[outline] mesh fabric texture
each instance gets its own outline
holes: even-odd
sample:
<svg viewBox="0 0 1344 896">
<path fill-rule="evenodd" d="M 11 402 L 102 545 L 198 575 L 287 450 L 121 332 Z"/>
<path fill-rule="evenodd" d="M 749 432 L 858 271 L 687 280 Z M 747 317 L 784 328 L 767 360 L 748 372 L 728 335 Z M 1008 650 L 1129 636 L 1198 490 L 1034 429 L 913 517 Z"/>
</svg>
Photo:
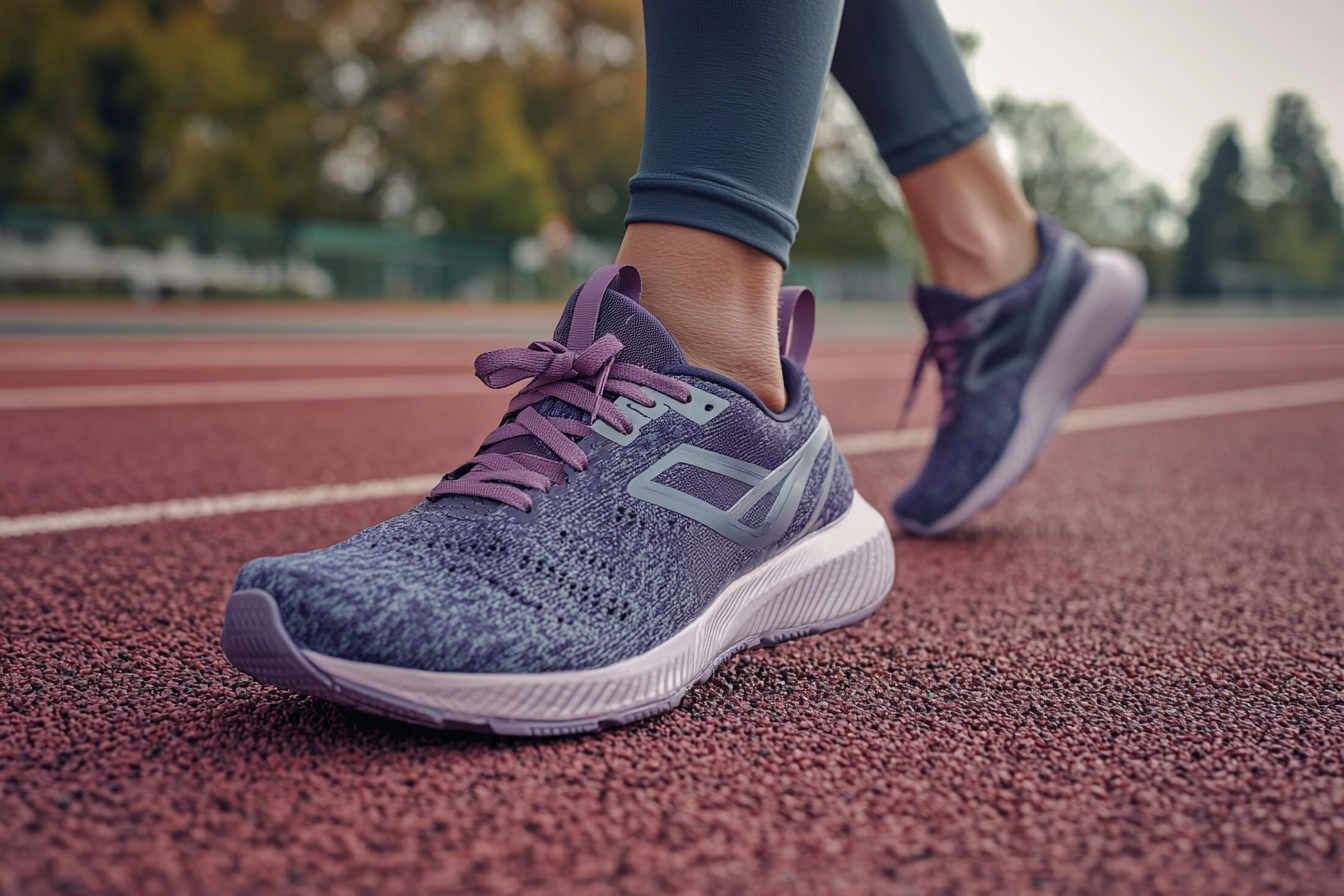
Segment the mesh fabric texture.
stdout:
<svg viewBox="0 0 1344 896">
<path fill-rule="evenodd" d="M 793 522 L 778 541 L 760 552 L 743 548 L 699 522 L 629 496 L 626 484 L 683 442 L 766 467 L 776 467 L 799 449 L 821 421 L 806 376 L 790 361 L 784 360 L 790 403 L 784 414 L 771 415 L 753 399 L 712 375 L 689 372 L 675 343 L 648 313 L 617 292 L 606 293 L 597 333 L 612 332 L 627 346 L 620 358 L 658 368 L 729 402 L 724 411 L 703 426 L 671 411 L 643 426 L 637 439 L 626 447 L 592 434 L 578 443 L 591 462 L 585 472 L 568 471 L 568 481 L 547 491 L 530 491 L 534 504 L 531 514 L 488 500 L 456 496 L 426 502 L 326 550 L 251 561 L 239 574 L 235 589 L 260 588 L 275 596 L 286 630 L 300 647 L 351 660 L 440 672 L 530 673 L 599 668 L 646 652 L 684 628 L 732 581 L 810 533 L 807 525 L 824 494 L 826 499 L 811 528 L 816 529 L 840 519 L 852 502 L 853 482 L 844 460 L 830 440 L 813 468 Z M 565 338 L 572 299 L 555 334 Z"/>
</svg>

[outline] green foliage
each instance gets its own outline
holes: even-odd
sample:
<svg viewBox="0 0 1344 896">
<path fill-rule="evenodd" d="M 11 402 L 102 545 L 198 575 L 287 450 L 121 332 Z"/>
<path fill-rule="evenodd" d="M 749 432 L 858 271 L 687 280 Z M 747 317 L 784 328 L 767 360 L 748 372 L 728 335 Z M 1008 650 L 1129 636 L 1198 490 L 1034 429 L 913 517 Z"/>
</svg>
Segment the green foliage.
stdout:
<svg viewBox="0 0 1344 896">
<path fill-rule="evenodd" d="M 831 82 L 824 93 L 811 164 L 804 181 L 797 213 L 799 228 L 791 255 L 800 260 L 886 261 L 896 255 L 916 265 L 921 255 L 910 224 L 900 204 L 899 193 L 859 113 L 837 83 Z"/>
<path fill-rule="evenodd" d="M 1233 125 L 1223 125 L 1212 134 L 1198 183 L 1196 199 L 1187 221 L 1188 236 L 1182 259 L 1181 292 L 1195 297 L 1231 293 L 1296 293 L 1314 295 L 1344 295 L 1344 211 L 1335 195 L 1333 164 L 1326 149 L 1324 135 L 1305 97 L 1288 92 L 1275 99 L 1267 148 L 1267 165 L 1247 165 Z"/>
<path fill-rule="evenodd" d="M 1326 148 L 1324 131 L 1315 118 L 1306 97 L 1288 92 L 1275 99 L 1269 138 L 1271 180 L 1280 188 L 1278 196 L 1259 212 L 1259 256 L 1266 262 L 1289 272 L 1296 285 L 1305 292 L 1344 292 L 1344 212 L 1334 191 L 1334 166 Z"/>
<path fill-rule="evenodd" d="M 565 216 L 578 231 L 609 239 L 620 236 L 641 141 L 644 95 L 640 0 L 458 0 L 0 0 L 0 202 L 57 206 L 82 212 L 139 211 L 375 220 L 424 234 L 443 228 L 515 235 L 534 233 L 549 216 Z M 1229 283 L 1263 281 L 1315 293 L 1344 292 L 1344 223 L 1322 130 L 1300 94 L 1278 97 L 1263 165 L 1248 164 L 1231 128 L 1214 134 L 1187 226 L 1190 241 L 1179 256 L 1171 244 L 1180 227 L 1166 192 L 1141 178 L 1067 105 L 1000 97 L 990 104 L 999 132 L 1010 141 L 1024 191 L 1032 203 L 1095 243 L 1127 247 L 1144 258 L 1153 282 L 1201 295 L 1227 291 Z M 863 126 L 852 113 L 827 121 L 802 193 L 795 257 L 819 259 L 917 258 L 914 236 L 875 154 L 856 134 Z M 963 55 L 975 52 L 975 35 L 958 34 Z"/>
<path fill-rule="evenodd" d="M 1187 220 L 1187 237 L 1181 266 L 1180 289 L 1183 294 L 1193 296 L 1214 294 L 1217 290 L 1212 266 L 1216 260 L 1249 261 L 1254 257 L 1254 242 L 1249 207 L 1241 193 L 1244 178 L 1243 154 L 1234 124 L 1224 124 L 1213 131 L 1206 154 L 1207 172 L 1198 186 L 1195 201 Z"/>
<path fill-rule="evenodd" d="M 1037 209 L 1053 217 L 1095 244 L 1142 249 L 1162 244 L 1161 233 L 1163 218 L 1171 213 L 1172 203 L 1160 185 L 1140 180 L 1122 157 L 1102 141 L 1071 105 L 1023 100 L 1004 94 L 990 104 L 997 130 L 1012 143 L 1014 165 L 1027 200 Z"/>
<path fill-rule="evenodd" d="M 416 105 L 405 129 L 386 136 L 393 171 L 404 170 L 410 177 L 418 177 L 421 204 L 440 210 L 449 229 L 523 233 L 535 230 L 542 217 L 557 210 L 559 203 L 547 161 L 521 119 L 521 93 L 513 81 L 480 69 L 462 73 L 457 89 L 446 93 L 439 103 Z"/>
<path fill-rule="evenodd" d="M 150 3 L 133 0 L 9 0 L 0 7 L 0 83 L 4 83 L 5 109 L 0 118 L 0 199 L 56 204 L 89 210 L 124 209 L 189 209 L 203 211 L 277 211 L 312 182 L 296 181 L 278 160 L 308 123 L 301 99 L 278 96 L 266 65 L 258 65 L 243 40 L 221 31 L 205 7 L 187 1 Z"/>
<path fill-rule="evenodd" d="M 351 0 L 344 15 L 333 15 L 324 37 L 327 71 L 315 80 L 336 85 L 336 93 L 323 98 L 329 173 L 335 173 L 334 160 L 345 159 L 358 174 L 361 152 L 365 176 L 337 178 L 359 208 L 393 222 L 440 221 L 448 227 L 519 234 L 534 232 L 546 217 L 561 213 L 581 230 L 599 235 L 618 235 L 622 228 L 626 180 L 637 166 L 643 107 L 643 69 L 639 55 L 639 9 L 634 0 L 576 0 L 558 8 L 520 2 L 438 4 L 380 0 L 378 22 L 395 6 L 397 25 L 360 38 L 359 13 L 375 0 Z M 410 204 L 397 200 L 396 191 L 415 197 Z M 333 42 L 332 29 L 345 37 Z"/>
<path fill-rule="evenodd" d="M 1269 141 L 1271 157 L 1271 174 L 1284 186 L 1279 205 L 1301 208 L 1307 232 L 1314 237 L 1326 237 L 1338 235 L 1341 229 L 1341 206 L 1334 193 L 1334 167 L 1327 154 L 1324 131 L 1316 120 L 1306 96 L 1286 92 L 1275 99 Z"/>
<path fill-rule="evenodd" d="M 1116 246 L 1135 252 L 1148 270 L 1150 288 L 1164 289 L 1172 279 L 1175 253 L 1168 234 L 1176 220 L 1172 200 L 1159 184 L 1139 178 L 1126 161 L 1096 134 L 1072 106 L 1066 103 L 1046 103 L 1024 100 L 1005 94 L 996 98 L 990 105 L 997 131 L 1011 143 L 1014 164 L 1026 198 L 1037 209 L 1054 218 L 1095 245 Z"/>
<path fill-rule="evenodd" d="M 625 206 L 625 181 L 637 166 L 643 103 L 637 0 L 576 0 L 558 8 L 522 2 L 439 4 L 417 0 L 5 0 L 0 10 L 0 201 L 56 205 L 82 211 L 124 209 L 356 218 L 512 233 L 533 232 L 544 218 L 559 211 L 590 233 L 619 234 Z"/>
<path fill-rule="evenodd" d="M 0 9 L 0 202 L 48 205 L 86 212 L 121 210 L 375 220 L 421 232 L 448 229 L 518 234 L 533 233 L 548 216 L 563 215 L 582 233 L 619 238 L 628 201 L 627 181 L 637 168 L 642 133 L 644 78 L 639 0 L 569 0 L 561 5 L 512 0 L 443 3 L 432 0 L 2 0 Z M 870 186 L 836 185 L 812 172 L 803 197 L 800 251 L 823 257 L 883 257 L 879 226 L 895 212 Z"/>
<path fill-rule="evenodd" d="M 883 259 L 891 254 L 883 239 L 883 234 L 904 220 L 904 216 L 885 201 L 871 184 L 861 183 L 854 188 L 843 190 L 827 184 L 813 166 L 807 174 L 798 210 L 799 230 L 792 252 L 795 257 L 818 259 Z"/>
</svg>

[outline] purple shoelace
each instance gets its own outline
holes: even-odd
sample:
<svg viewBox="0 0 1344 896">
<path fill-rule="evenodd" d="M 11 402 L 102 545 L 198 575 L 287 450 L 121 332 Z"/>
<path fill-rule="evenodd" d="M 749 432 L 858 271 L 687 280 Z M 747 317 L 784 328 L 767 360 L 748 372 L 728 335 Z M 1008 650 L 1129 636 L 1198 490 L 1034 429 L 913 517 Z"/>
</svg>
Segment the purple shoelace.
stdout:
<svg viewBox="0 0 1344 896">
<path fill-rule="evenodd" d="M 567 345 L 554 341 L 537 341 L 526 347 L 495 350 L 476 357 L 475 375 L 492 389 L 504 388 L 531 376 L 531 381 L 511 400 L 505 422 L 486 437 L 479 453 L 458 469 L 466 471 L 454 478 L 440 481 L 429 497 L 457 494 L 488 498 L 530 513 L 533 501 L 524 489 L 546 489 L 566 481 L 565 466 L 581 471 L 588 467 L 588 458 L 574 440 L 588 436 L 599 419 L 625 435 L 632 431 L 633 424 L 606 395 L 622 397 L 647 408 L 657 404 L 642 388 L 647 386 L 684 403 L 690 400 L 690 392 L 682 382 L 632 363 L 615 361 L 624 344 L 611 333 L 594 340 L 598 312 L 608 285 L 617 280 L 617 289 L 637 303 L 640 290 L 639 275 L 631 266 L 607 265 L 595 272 L 579 291 L 573 311 Z M 552 456 L 530 451 L 490 451 L 491 447 L 520 436 L 533 436 Z M 586 413 L 583 420 L 543 414 L 534 406 L 553 398 Z M 554 401 L 547 407 L 559 409 Z"/>
<path fill-rule="evenodd" d="M 951 324 L 933 326 L 917 361 L 910 387 L 903 405 L 897 430 L 904 428 L 926 366 L 931 359 L 936 362 L 940 372 L 940 391 L 943 403 L 938 422 L 939 429 L 948 425 L 956 418 L 957 374 L 962 366 L 956 343 L 970 332 L 964 317 Z"/>
</svg>

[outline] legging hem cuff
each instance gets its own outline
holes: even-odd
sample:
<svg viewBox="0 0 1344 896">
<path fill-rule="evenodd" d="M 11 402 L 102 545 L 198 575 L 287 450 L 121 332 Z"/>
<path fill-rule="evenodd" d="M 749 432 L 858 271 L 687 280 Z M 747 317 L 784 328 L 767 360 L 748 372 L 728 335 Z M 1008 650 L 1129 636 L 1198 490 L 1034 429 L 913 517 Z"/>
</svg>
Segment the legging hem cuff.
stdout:
<svg viewBox="0 0 1344 896">
<path fill-rule="evenodd" d="M 959 121 L 927 137 L 921 138 L 914 143 L 882 151 L 882 156 L 892 174 L 899 177 L 940 159 L 976 141 L 990 131 L 989 119 L 981 112 L 973 117 Z"/>
<path fill-rule="evenodd" d="M 721 183 L 680 175 L 657 175 L 639 174 L 630 181 L 631 202 L 625 224 L 642 222 L 676 224 L 730 237 L 769 255 L 787 267 L 790 246 L 797 231 L 797 222 L 792 216 Z"/>
</svg>

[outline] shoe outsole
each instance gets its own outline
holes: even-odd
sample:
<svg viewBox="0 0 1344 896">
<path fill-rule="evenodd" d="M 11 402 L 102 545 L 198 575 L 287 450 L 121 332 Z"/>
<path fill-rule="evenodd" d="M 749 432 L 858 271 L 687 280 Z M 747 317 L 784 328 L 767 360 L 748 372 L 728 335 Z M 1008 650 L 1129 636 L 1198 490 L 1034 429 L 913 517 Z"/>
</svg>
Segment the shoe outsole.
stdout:
<svg viewBox="0 0 1344 896">
<path fill-rule="evenodd" d="M 895 576 L 889 533 L 879 514 L 856 494 L 854 507 L 842 518 L 730 585 L 689 628 L 648 653 L 603 669 L 582 672 L 497 675 L 422 672 L 341 660 L 299 649 L 285 629 L 276 600 L 267 592 L 253 589 L 234 593 L 227 604 L 221 646 L 232 664 L 265 684 L 310 695 L 369 713 L 429 727 L 537 737 L 590 733 L 630 724 L 665 713 L 678 706 L 690 687 L 708 680 L 719 666 L 737 653 L 851 625 L 869 617 L 884 601 Z M 537 709 L 536 717 L 453 708 L 454 701 L 479 704 L 495 700 L 506 710 L 518 705 Z M 652 681 L 653 699 L 620 700 L 620 693 L 647 694 Z M 606 701 L 600 712 L 582 712 L 585 702 Z M 743 632 L 742 625 L 769 624 Z M 855 532 L 867 532 L 855 544 Z"/>
<path fill-rule="evenodd" d="M 1061 321 L 1022 393 L 1020 420 L 1000 458 L 983 480 L 948 514 L 928 525 L 893 512 L 897 523 L 909 533 L 926 537 L 946 534 L 993 504 L 1030 470 L 1058 428 L 1079 392 L 1099 375 L 1111 355 L 1128 336 L 1142 313 L 1147 291 L 1146 274 L 1137 259 L 1127 253 L 1106 249 L 1093 250 L 1094 275 L 1075 303 Z"/>
</svg>

